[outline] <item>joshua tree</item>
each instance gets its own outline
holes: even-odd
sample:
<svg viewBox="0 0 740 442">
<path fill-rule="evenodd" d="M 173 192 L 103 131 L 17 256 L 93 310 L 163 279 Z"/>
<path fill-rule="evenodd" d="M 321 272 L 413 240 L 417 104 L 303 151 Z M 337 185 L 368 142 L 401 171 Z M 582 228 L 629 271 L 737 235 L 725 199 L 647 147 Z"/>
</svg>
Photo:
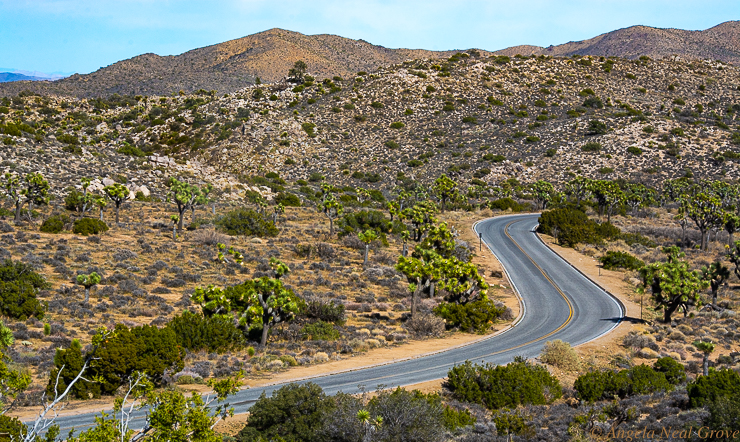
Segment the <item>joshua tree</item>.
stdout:
<svg viewBox="0 0 740 442">
<path fill-rule="evenodd" d="M 82 274 L 78 275 L 76 279 L 78 284 L 82 285 L 85 289 L 85 298 L 84 302 L 85 304 L 89 303 L 90 289 L 96 285 L 100 283 L 101 279 L 100 274 L 93 272 L 88 275 Z"/>
<path fill-rule="evenodd" d="M 119 212 L 121 205 L 125 202 L 128 197 L 130 192 L 127 187 L 119 183 L 115 183 L 111 185 L 104 187 L 103 190 L 106 195 L 115 205 L 115 222 L 119 224 Z"/>
<path fill-rule="evenodd" d="M 8 173 L 5 174 L 5 188 L 7 196 L 15 203 L 15 222 L 20 222 L 22 207 L 27 203 L 29 206 L 29 217 L 34 204 L 41 205 L 48 203 L 49 199 L 48 192 L 50 188 L 48 181 L 43 178 L 43 175 L 37 172 L 26 174 L 22 183 L 17 175 Z"/>
<path fill-rule="evenodd" d="M 367 266 L 368 260 L 369 248 L 371 243 L 376 239 L 377 239 L 377 235 L 375 231 L 371 229 L 369 229 L 364 232 L 358 233 L 358 238 L 365 244 L 364 251 L 364 266 Z"/>
<path fill-rule="evenodd" d="M 433 183 L 432 189 L 435 195 L 440 199 L 441 203 L 441 209 L 443 213 L 446 206 L 446 202 L 450 199 L 452 199 L 457 191 L 457 183 L 448 177 L 444 173 Z"/>
<path fill-rule="evenodd" d="M 330 221 L 330 236 L 334 235 L 333 223 L 334 219 L 338 218 L 343 212 L 343 206 L 335 197 L 331 187 L 323 184 L 322 189 L 324 193 L 322 200 L 319 206 L 320 209 Z"/>
<path fill-rule="evenodd" d="M 278 204 L 274 207 L 273 220 L 273 224 L 277 225 L 278 218 L 280 214 L 284 214 L 285 212 L 285 206 L 282 204 Z"/>
<path fill-rule="evenodd" d="M 699 291 L 708 286 L 709 282 L 703 279 L 699 271 L 690 271 L 688 262 L 681 260 L 684 256 L 676 246 L 662 248 L 668 256 L 668 261 L 664 263 L 657 262 L 646 266 L 640 269 L 640 274 L 644 283 L 641 291 L 649 289 L 656 304 L 664 310 L 664 321 L 670 324 L 672 314 L 681 306 L 686 313 L 690 305 L 699 305 L 701 301 Z"/>
<path fill-rule="evenodd" d="M 708 368 L 709 356 L 715 349 L 715 344 L 708 342 L 700 341 L 696 341 L 691 344 L 703 353 L 703 375 L 708 377 Z"/>
<path fill-rule="evenodd" d="M 212 188 L 210 184 L 206 184 L 203 188 L 183 182 L 172 177 L 170 185 L 170 190 L 167 196 L 168 200 L 171 197 L 177 206 L 178 216 L 177 226 L 179 231 L 183 231 L 184 212 L 188 209 L 192 209 L 194 214 L 194 207 L 198 205 L 205 205 L 208 201 L 208 195 Z"/>
<path fill-rule="evenodd" d="M 712 294 L 712 305 L 715 306 L 717 301 L 717 295 L 719 287 L 729 278 L 730 274 L 729 269 L 718 260 L 707 267 L 706 266 L 702 268 L 702 273 L 703 279 L 709 281 Z"/>
</svg>

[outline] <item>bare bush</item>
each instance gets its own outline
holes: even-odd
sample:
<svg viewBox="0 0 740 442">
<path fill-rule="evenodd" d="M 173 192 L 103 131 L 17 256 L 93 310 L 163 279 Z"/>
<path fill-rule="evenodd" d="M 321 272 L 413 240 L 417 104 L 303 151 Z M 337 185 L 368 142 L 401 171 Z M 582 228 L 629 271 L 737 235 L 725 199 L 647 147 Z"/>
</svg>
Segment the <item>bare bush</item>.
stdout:
<svg viewBox="0 0 740 442">
<path fill-rule="evenodd" d="M 431 337 L 439 337 L 445 329 L 444 320 L 432 314 L 417 314 L 416 316 L 406 321 L 404 326 L 412 336 L 416 338 Z"/>
<path fill-rule="evenodd" d="M 218 243 L 222 243 L 228 246 L 229 244 L 230 238 L 228 235 L 218 232 L 215 230 L 199 230 L 191 235 L 191 241 L 198 244 L 212 246 L 216 246 Z"/>
</svg>

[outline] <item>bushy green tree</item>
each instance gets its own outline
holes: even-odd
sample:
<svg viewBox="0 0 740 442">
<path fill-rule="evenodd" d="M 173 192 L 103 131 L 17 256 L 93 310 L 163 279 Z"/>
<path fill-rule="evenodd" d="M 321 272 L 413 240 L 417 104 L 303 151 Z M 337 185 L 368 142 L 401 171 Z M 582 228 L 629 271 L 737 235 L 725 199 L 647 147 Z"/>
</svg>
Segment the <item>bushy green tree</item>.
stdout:
<svg viewBox="0 0 740 442">
<path fill-rule="evenodd" d="M 730 275 L 729 269 L 723 265 L 721 261 L 716 261 L 708 266 L 702 267 L 702 278 L 707 281 L 709 281 L 709 285 L 712 293 L 712 305 L 716 305 L 717 301 L 717 296 L 719 288 L 729 277 Z"/>
<path fill-rule="evenodd" d="M 220 354 L 241 348 L 246 344 L 243 332 L 236 327 L 233 319 L 217 315 L 209 317 L 205 317 L 185 310 L 181 315 L 176 316 L 167 323 L 166 327 L 173 330 L 180 346 L 192 352 L 197 352 L 203 350 Z"/>
<path fill-rule="evenodd" d="M 309 382 L 305 384 L 288 384 L 274 391 L 270 398 L 263 392 L 257 401 L 250 409 L 250 415 L 247 426 L 236 436 L 237 442 L 251 442 L 261 440 L 282 440 L 303 441 L 307 442 L 327 440 L 320 433 L 322 428 L 329 415 L 336 406 L 334 399 L 324 393 L 320 386 Z"/>
<path fill-rule="evenodd" d="M 263 237 L 272 237 L 277 236 L 279 232 L 276 226 L 263 215 L 254 211 L 255 210 L 241 208 L 231 211 L 220 217 L 216 221 L 216 225 L 224 232 L 230 235 L 239 235 Z"/>
<path fill-rule="evenodd" d="M 697 377 L 695 381 L 691 382 L 687 385 L 687 390 L 690 406 L 695 408 L 703 406 L 722 397 L 731 397 L 740 395 L 740 374 L 732 370 L 726 369 L 711 372 L 707 375 Z"/>
<path fill-rule="evenodd" d="M 490 364 L 473 364 L 467 361 L 463 364 L 455 366 L 451 369 L 443 386 L 451 391 L 453 396 L 459 400 L 483 405 L 489 409 L 494 410 L 502 408 L 514 408 L 520 405 L 541 405 L 551 403 L 562 396 L 562 391 L 559 381 L 543 367 L 525 362 L 513 362 L 504 366 L 497 366 Z"/>
<path fill-rule="evenodd" d="M 11 318 L 23 320 L 33 316 L 39 319 L 44 318 L 44 308 L 36 297 L 39 290 L 46 289 L 50 286 L 43 276 L 35 272 L 31 266 L 22 262 L 6 260 L 0 268 L 0 313 Z"/>
<path fill-rule="evenodd" d="M 81 380 L 74 385 L 74 396 L 83 399 L 105 395 L 112 395 L 135 372 L 145 372 L 156 385 L 162 385 L 165 370 L 180 371 L 183 367 L 184 349 L 179 345 L 174 331 L 167 328 L 160 329 L 156 327 L 146 325 L 130 329 L 122 324 L 117 324 L 112 335 L 104 340 L 95 350 L 94 363 L 89 366 L 90 375 L 85 378 L 96 381 Z M 65 350 L 58 350 L 55 359 L 55 367 L 51 372 L 47 393 L 52 394 L 58 378 L 58 391 L 65 389 L 80 371 L 79 366 L 94 357 L 89 351 L 83 355 L 81 346 L 73 346 Z"/>
</svg>

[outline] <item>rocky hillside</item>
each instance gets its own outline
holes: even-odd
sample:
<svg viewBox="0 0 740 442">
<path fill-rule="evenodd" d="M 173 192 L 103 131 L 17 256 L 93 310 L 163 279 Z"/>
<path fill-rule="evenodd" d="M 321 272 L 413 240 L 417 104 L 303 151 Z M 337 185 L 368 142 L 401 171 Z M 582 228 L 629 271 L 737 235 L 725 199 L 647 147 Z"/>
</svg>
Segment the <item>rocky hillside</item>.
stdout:
<svg viewBox="0 0 740 442">
<path fill-rule="evenodd" d="M 162 57 L 151 53 L 124 60 L 86 75 L 76 75 L 54 82 L 16 82 L 0 85 L 0 96 L 11 96 L 27 90 L 37 93 L 66 95 L 80 97 L 99 97 L 113 94 L 130 95 L 168 95 L 182 91 L 189 94 L 200 89 L 216 91 L 220 94 L 234 92 L 255 82 L 257 76 L 264 82 L 280 81 L 297 60 L 305 60 L 311 74 L 320 79 L 336 76 L 347 77 L 363 71 L 370 72 L 408 60 L 451 56 L 455 51 L 438 52 L 425 50 L 391 49 L 369 43 L 363 40 L 354 40 L 333 35 L 307 35 L 280 29 L 272 29 L 259 33 L 207 47 L 195 49 L 179 55 Z M 730 21 L 703 31 L 692 31 L 635 26 L 606 33 L 588 40 L 544 48 L 526 45 L 499 50 L 495 54 L 513 56 L 519 54 L 527 55 L 570 56 L 574 55 L 611 56 L 632 59 L 647 56 L 656 59 L 668 57 L 690 60 L 712 59 L 736 65 L 740 60 L 740 21 Z"/>
<path fill-rule="evenodd" d="M 21 172 L 38 170 L 53 178 L 58 193 L 84 176 L 124 177 L 157 193 L 168 176 L 180 176 L 192 181 L 210 181 L 228 195 L 247 186 L 270 184 L 254 177 L 273 170 L 292 183 L 330 181 L 338 184 L 389 189 L 413 179 L 427 184 L 444 172 L 464 185 L 494 186 L 512 177 L 523 183 L 545 178 L 559 184 L 578 174 L 599 178 L 622 178 L 650 184 L 681 176 L 740 179 L 740 135 L 737 117 L 740 107 L 738 69 L 720 62 L 698 61 L 691 63 L 644 58 L 637 60 L 596 58 L 486 57 L 473 51 L 442 59 L 407 62 L 364 75 L 296 86 L 282 82 L 253 86 L 222 96 L 208 94 L 162 97 L 83 100 L 26 95 L 0 102 L 3 169 Z"/>
<path fill-rule="evenodd" d="M 740 21 L 729 21 L 703 31 L 690 31 L 678 29 L 663 29 L 644 26 L 634 26 L 609 32 L 587 40 L 546 47 L 530 46 L 515 46 L 495 53 L 512 56 L 517 54 L 532 55 L 566 56 L 578 55 L 613 56 L 634 59 L 644 55 L 652 58 L 677 57 L 690 60 L 703 59 L 719 60 L 736 65 L 740 62 Z"/>
<path fill-rule="evenodd" d="M 305 61 L 311 74 L 320 78 L 338 76 L 348 76 L 360 71 L 374 71 L 381 67 L 399 63 L 407 59 L 415 58 L 451 56 L 455 51 L 437 52 L 424 50 L 392 49 L 374 45 L 362 40 L 354 40 L 333 35 L 307 35 L 279 29 L 272 29 L 257 34 L 194 50 L 175 56 L 161 56 L 149 53 L 118 62 L 87 75 L 76 75 L 51 83 L 24 82 L 0 86 L 0 95 L 14 95 L 24 90 L 84 97 L 108 96 L 115 93 L 134 95 L 169 95 L 174 92 L 184 91 L 190 93 L 200 89 L 215 90 L 220 93 L 231 92 L 253 83 L 258 76 L 264 82 L 274 82 L 283 78 L 297 60 Z"/>
</svg>

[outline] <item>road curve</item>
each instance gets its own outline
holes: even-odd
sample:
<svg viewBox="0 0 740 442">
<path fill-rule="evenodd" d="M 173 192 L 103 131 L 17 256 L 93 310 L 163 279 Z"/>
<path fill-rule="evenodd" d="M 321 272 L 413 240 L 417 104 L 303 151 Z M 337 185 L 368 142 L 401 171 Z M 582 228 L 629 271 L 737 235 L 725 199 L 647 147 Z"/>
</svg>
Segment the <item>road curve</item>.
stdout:
<svg viewBox="0 0 740 442">
<path fill-rule="evenodd" d="M 547 341 L 557 339 L 576 345 L 590 341 L 612 330 L 624 317 L 624 308 L 618 301 L 593 283 L 547 247 L 534 233 L 539 215 L 526 214 L 490 218 L 476 223 L 475 229 L 502 264 L 522 301 L 524 309 L 519 321 L 507 332 L 464 346 L 431 355 L 398 362 L 301 380 L 299 383 L 313 382 L 321 386 L 327 394 L 359 392 L 361 387 L 371 390 L 382 384 L 391 387 L 409 385 L 444 378 L 452 367 L 465 361 L 505 364 L 511 362 L 515 356 L 536 357 Z M 283 384 L 242 390 L 229 399 L 237 414 L 245 412 L 264 391 L 268 395 Z M 72 427 L 81 430 L 94 424 L 94 413 L 72 416 L 62 416 L 57 419 L 64 435 Z M 144 414 L 142 410 L 131 428 L 143 425 Z"/>
</svg>

